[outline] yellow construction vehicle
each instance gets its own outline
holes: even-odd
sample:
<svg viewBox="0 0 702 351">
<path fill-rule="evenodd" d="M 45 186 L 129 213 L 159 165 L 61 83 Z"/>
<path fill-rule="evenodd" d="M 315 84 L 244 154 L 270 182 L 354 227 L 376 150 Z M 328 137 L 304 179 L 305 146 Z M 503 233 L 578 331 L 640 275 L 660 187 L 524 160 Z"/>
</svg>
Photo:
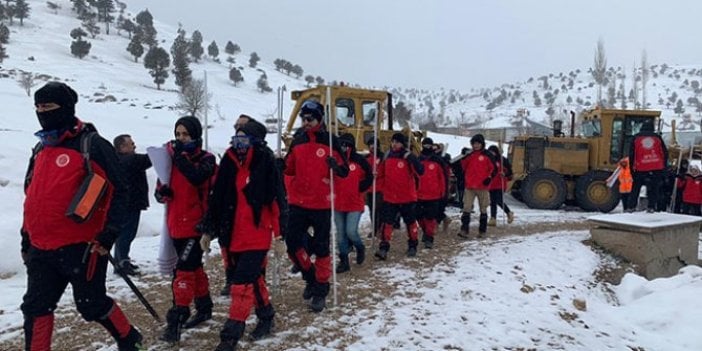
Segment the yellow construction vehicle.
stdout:
<svg viewBox="0 0 702 351">
<path fill-rule="evenodd" d="M 615 208 L 620 200 L 617 187 L 608 188 L 605 181 L 616 167 L 619 160 L 628 155 L 628 151 L 634 136 L 646 122 L 658 125 L 657 121 L 660 117 L 661 111 L 604 109 L 596 108 L 582 113 L 580 117 L 581 135 L 576 136 L 572 127 L 569 135 L 562 133 L 560 120 L 554 123 L 553 136 L 518 136 L 512 141 L 508 153 L 515 174 L 511 186 L 511 193 L 516 199 L 524 201 L 530 208 L 545 209 L 558 209 L 566 202 L 575 204 L 587 211 L 597 211 L 608 212 Z M 571 126 L 575 125 L 575 113 L 571 111 Z"/>
<path fill-rule="evenodd" d="M 319 102 L 323 105 L 327 106 L 327 90 L 331 98 L 330 116 L 325 116 L 325 123 L 334 134 L 351 133 L 355 138 L 357 151 L 367 151 L 366 141 L 374 135 L 374 126 L 377 112 L 378 128 L 378 138 L 383 151 L 388 150 L 392 134 L 399 131 L 393 129 L 392 104 L 392 95 L 387 91 L 363 89 L 344 86 L 318 86 L 304 90 L 291 92 L 291 98 L 296 102 L 282 135 L 286 148 L 290 145 L 297 128 L 295 124 L 301 107 L 304 101 L 312 99 Z M 412 131 L 408 124 L 400 132 L 405 134 L 410 142 L 410 149 L 417 154 L 421 149 L 421 140 L 424 135 L 421 131 Z"/>
</svg>

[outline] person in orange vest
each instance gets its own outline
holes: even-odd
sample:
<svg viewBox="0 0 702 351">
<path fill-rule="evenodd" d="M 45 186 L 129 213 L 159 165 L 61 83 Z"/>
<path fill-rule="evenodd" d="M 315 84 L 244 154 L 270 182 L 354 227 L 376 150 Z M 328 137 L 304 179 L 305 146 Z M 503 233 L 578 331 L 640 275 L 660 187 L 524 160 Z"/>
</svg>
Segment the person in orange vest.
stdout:
<svg viewBox="0 0 702 351">
<path fill-rule="evenodd" d="M 619 185 L 619 191 L 621 199 L 624 212 L 633 212 L 631 207 L 629 205 L 629 197 L 631 193 L 633 186 L 633 179 L 630 168 L 629 163 L 629 157 L 625 157 L 620 160 L 618 165 L 619 171 L 617 178 Z"/>
</svg>

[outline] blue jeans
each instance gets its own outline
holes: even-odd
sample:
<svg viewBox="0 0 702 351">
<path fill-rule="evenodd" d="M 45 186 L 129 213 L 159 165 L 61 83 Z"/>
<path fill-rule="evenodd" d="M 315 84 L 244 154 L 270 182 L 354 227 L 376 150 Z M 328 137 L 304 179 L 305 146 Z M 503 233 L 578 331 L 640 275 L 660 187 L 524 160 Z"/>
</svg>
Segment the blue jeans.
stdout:
<svg viewBox="0 0 702 351">
<path fill-rule="evenodd" d="M 342 212 L 334 211 L 334 219 L 337 231 L 337 243 L 340 254 L 341 257 L 349 254 L 349 241 L 358 249 L 362 247 L 365 248 L 358 232 L 358 227 L 362 212 Z"/>
<path fill-rule="evenodd" d="M 140 219 L 141 210 L 129 210 L 125 215 L 125 222 L 115 242 L 115 251 L 114 256 L 116 261 L 120 263 L 124 260 L 129 260 L 130 245 L 136 236 Z"/>
</svg>

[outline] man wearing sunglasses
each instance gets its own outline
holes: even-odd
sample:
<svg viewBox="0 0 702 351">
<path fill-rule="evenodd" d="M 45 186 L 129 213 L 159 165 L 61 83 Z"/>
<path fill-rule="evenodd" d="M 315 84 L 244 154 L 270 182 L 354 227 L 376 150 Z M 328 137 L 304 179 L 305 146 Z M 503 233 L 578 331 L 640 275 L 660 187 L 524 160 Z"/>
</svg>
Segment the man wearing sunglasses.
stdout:
<svg viewBox="0 0 702 351">
<path fill-rule="evenodd" d="M 313 312 L 321 312 L 326 306 L 326 297 L 329 291 L 329 279 L 331 275 L 330 240 L 331 214 L 331 191 L 330 168 L 337 177 L 347 177 L 349 170 L 336 139 L 332 139 L 332 151 L 330 155 L 330 137 L 322 121 L 324 114 L 324 107 L 316 101 L 309 100 L 303 103 L 299 116 L 302 121 L 301 131 L 293 140 L 287 155 L 284 174 L 292 177 L 288 191 L 289 213 L 288 233 L 286 240 L 288 254 L 292 262 L 301 272 L 306 285 L 303 295 L 304 300 L 312 299 L 309 306 Z M 314 237 L 308 242 L 309 252 L 304 248 L 304 239 L 310 226 L 314 229 Z M 309 255 L 315 255 L 315 261 L 311 262 Z"/>
</svg>

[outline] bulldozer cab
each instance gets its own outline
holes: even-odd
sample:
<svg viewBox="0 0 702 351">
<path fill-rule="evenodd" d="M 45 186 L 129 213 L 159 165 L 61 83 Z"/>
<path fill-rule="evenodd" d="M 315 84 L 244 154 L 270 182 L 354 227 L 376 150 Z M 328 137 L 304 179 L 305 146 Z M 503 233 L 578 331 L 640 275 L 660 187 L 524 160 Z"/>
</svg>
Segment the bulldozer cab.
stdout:
<svg viewBox="0 0 702 351">
<path fill-rule="evenodd" d="M 296 123 L 302 104 L 307 100 L 314 100 L 329 108 L 324 118 L 324 122 L 330 131 L 337 135 L 344 133 L 350 133 L 354 136 L 357 151 L 367 151 L 366 141 L 374 136 L 374 127 L 377 113 L 378 129 L 378 138 L 383 151 L 388 150 L 392 134 L 398 131 L 393 130 L 392 107 L 392 95 L 387 91 L 356 88 L 345 86 L 317 86 L 317 87 L 299 91 L 291 91 L 291 98 L 296 102 L 282 136 L 286 147 L 289 147 L 297 129 Z M 408 126 L 400 131 L 409 137 L 411 150 L 418 153 L 421 148 L 420 142 L 423 135 L 420 131 L 412 131 Z M 327 98 L 327 88 L 330 93 L 331 99 L 328 105 Z"/>
</svg>

